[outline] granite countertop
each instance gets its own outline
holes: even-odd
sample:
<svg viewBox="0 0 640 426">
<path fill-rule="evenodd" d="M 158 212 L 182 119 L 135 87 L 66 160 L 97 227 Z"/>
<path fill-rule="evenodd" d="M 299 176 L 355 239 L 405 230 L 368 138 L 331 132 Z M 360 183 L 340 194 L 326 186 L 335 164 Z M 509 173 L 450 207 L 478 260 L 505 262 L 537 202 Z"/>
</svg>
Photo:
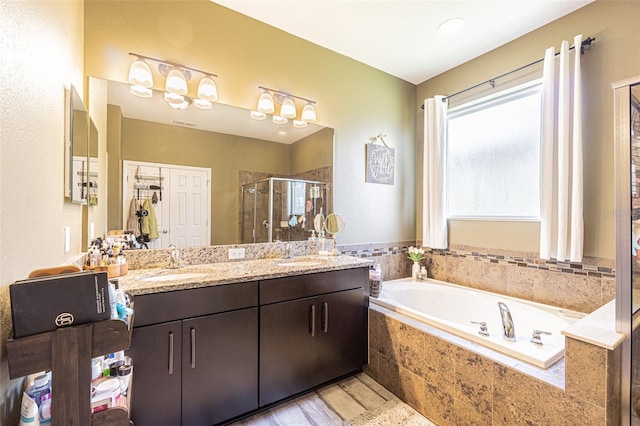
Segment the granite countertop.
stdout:
<svg viewBox="0 0 640 426">
<path fill-rule="evenodd" d="M 326 256 L 313 255 L 297 257 L 290 259 L 264 259 L 201 264 L 185 266 L 178 269 L 170 269 L 160 268 L 131 270 L 124 276 L 118 278 L 119 285 L 132 295 L 139 295 L 181 290 L 225 284 L 260 280 L 322 272 L 363 267 L 373 264 L 372 260 L 343 255 L 333 256 Z M 178 278 L 174 275 L 184 275 Z"/>
</svg>

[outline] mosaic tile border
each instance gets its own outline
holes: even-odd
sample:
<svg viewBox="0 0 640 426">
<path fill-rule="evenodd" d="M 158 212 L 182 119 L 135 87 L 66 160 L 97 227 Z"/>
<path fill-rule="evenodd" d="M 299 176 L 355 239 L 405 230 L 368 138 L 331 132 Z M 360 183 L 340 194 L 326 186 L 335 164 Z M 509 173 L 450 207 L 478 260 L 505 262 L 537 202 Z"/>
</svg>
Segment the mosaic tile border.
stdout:
<svg viewBox="0 0 640 426">
<path fill-rule="evenodd" d="M 599 278 L 615 278 L 615 268 L 575 262 L 561 262 L 554 259 L 547 260 L 522 256 L 490 253 L 486 253 L 474 250 L 444 249 L 433 249 L 425 248 L 425 254 L 433 256 L 448 256 L 473 260 L 480 262 L 528 268 L 581 276 Z M 386 244 L 380 243 L 364 244 L 349 246 L 344 246 L 340 249 L 343 254 L 359 257 L 371 257 L 401 254 L 406 254 L 408 247 L 417 244 L 410 242 L 394 242 Z"/>
</svg>

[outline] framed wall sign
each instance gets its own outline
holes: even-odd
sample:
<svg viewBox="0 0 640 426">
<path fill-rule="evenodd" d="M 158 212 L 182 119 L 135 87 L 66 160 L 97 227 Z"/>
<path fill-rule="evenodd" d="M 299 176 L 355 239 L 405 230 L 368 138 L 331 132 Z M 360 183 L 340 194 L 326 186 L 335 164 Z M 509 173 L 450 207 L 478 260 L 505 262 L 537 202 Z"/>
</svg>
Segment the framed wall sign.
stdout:
<svg viewBox="0 0 640 426">
<path fill-rule="evenodd" d="M 371 140 L 373 141 L 365 145 L 366 149 L 366 182 L 392 185 L 394 184 L 395 164 L 395 150 L 387 146 L 385 142 L 382 138 L 387 135 L 379 135 Z M 375 144 L 379 139 L 383 144 Z"/>
</svg>

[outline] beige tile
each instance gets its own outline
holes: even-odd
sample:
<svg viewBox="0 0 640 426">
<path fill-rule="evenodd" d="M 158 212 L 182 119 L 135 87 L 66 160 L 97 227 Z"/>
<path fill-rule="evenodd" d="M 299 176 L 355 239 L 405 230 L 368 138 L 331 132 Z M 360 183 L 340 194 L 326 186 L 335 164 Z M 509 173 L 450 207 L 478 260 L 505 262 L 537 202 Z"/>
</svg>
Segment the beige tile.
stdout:
<svg viewBox="0 0 640 426">
<path fill-rule="evenodd" d="M 439 426 L 455 426 L 454 409 L 454 399 L 452 395 L 439 388 L 426 383 L 425 396 L 425 406 L 423 407 L 424 411 L 420 411 L 423 415 Z"/>
<path fill-rule="evenodd" d="M 579 426 L 596 426 L 605 424 L 605 413 L 604 408 L 598 407 L 590 403 L 567 394 L 561 390 L 551 386 L 543 385 L 542 395 L 546 397 L 544 401 L 544 407 L 541 411 L 541 425 Z"/>
<path fill-rule="evenodd" d="M 568 394 L 587 401 L 600 407 L 605 407 L 607 383 L 606 378 L 607 356 L 607 350 L 602 348 L 567 337 L 566 340 L 566 391 Z"/>
<path fill-rule="evenodd" d="M 424 376 L 429 384 L 444 391 L 449 394 L 453 395 L 455 390 L 455 347 L 447 342 L 429 334 L 425 334 L 425 359 Z"/>
<path fill-rule="evenodd" d="M 369 322 L 368 327 L 369 342 L 369 346 L 375 349 L 375 350 L 379 350 L 380 345 L 379 342 L 380 326 L 382 314 L 372 309 L 368 309 Z"/>
<path fill-rule="evenodd" d="M 541 385 L 539 381 L 528 376 L 494 363 L 493 382 L 494 389 L 493 398 L 493 419 L 494 423 L 502 425 L 517 424 L 538 424 L 539 420 L 539 413 L 541 409 L 540 394 Z"/>
<path fill-rule="evenodd" d="M 599 308 L 602 304 L 602 282 L 601 278 L 581 276 L 577 275 L 563 274 L 565 283 L 565 307 L 582 312 L 589 313 Z"/>
<path fill-rule="evenodd" d="M 393 344 L 396 348 L 395 353 L 397 353 L 397 359 L 400 365 L 418 375 L 424 377 L 424 371 L 427 361 L 425 358 L 425 334 L 417 329 L 401 323 L 398 332 L 398 340 Z"/>
<path fill-rule="evenodd" d="M 492 408 L 493 380 L 493 362 L 467 350 L 462 348 L 457 348 L 455 359 L 455 389 L 454 398 L 471 407 L 479 414 L 483 416 L 490 415 Z"/>
<path fill-rule="evenodd" d="M 601 304 L 603 305 L 609 302 L 615 298 L 616 288 L 616 282 L 615 278 L 602 277 L 602 295 Z"/>
<path fill-rule="evenodd" d="M 607 370 L 606 374 L 607 380 L 607 388 L 606 395 L 607 407 L 612 406 L 619 406 L 621 402 L 621 389 L 622 367 L 622 359 L 623 345 L 617 347 L 614 351 L 607 351 Z"/>
<path fill-rule="evenodd" d="M 400 382 L 401 394 L 397 395 L 406 403 L 417 411 L 421 413 L 425 412 L 426 408 L 426 383 L 423 378 L 407 369 L 400 367 Z"/>
<path fill-rule="evenodd" d="M 491 413 L 479 413 L 475 408 L 456 398 L 454 401 L 454 410 L 455 424 L 458 426 L 491 426 L 492 422 L 492 418 Z"/>
<path fill-rule="evenodd" d="M 430 267 L 428 271 L 430 277 L 439 280 L 444 281 L 448 281 L 448 270 L 447 266 L 448 264 L 446 256 L 432 254 L 431 256 Z"/>
<path fill-rule="evenodd" d="M 401 392 L 400 366 L 384 355 L 380 354 L 378 362 L 378 376 L 377 381 L 383 386 L 396 396 L 400 396 Z"/>
<path fill-rule="evenodd" d="M 368 363 L 365 367 L 365 372 L 376 380 L 379 376 L 379 358 L 380 356 L 378 351 L 370 347 L 369 350 L 369 359 Z"/>
</svg>

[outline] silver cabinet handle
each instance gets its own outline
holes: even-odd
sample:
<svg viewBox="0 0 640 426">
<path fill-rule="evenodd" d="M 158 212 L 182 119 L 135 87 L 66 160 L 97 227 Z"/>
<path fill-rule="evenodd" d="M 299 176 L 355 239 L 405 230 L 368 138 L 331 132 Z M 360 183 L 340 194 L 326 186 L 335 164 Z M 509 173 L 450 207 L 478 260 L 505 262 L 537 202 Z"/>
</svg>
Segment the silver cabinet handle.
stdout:
<svg viewBox="0 0 640 426">
<path fill-rule="evenodd" d="M 310 328 L 309 326 L 311 336 L 314 337 L 315 335 L 315 320 L 316 306 L 314 305 L 310 305 L 310 319 L 309 317 L 310 324 Z"/>
<path fill-rule="evenodd" d="M 174 362 L 174 343 L 173 332 L 169 332 L 169 355 L 168 370 L 168 374 L 171 375 L 173 374 Z"/>
<path fill-rule="evenodd" d="M 328 333 L 328 324 L 329 318 L 328 320 L 329 315 L 328 310 L 328 302 L 323 302 L 322 315 L 323 324 L 322 325 L 324 333 Z"/>
<path fill-rule="evenodd" d="M 191 367 L 192 369 L 196 367 L 196 332 L 195 328 L 191 328 Z"/>
</svg>

